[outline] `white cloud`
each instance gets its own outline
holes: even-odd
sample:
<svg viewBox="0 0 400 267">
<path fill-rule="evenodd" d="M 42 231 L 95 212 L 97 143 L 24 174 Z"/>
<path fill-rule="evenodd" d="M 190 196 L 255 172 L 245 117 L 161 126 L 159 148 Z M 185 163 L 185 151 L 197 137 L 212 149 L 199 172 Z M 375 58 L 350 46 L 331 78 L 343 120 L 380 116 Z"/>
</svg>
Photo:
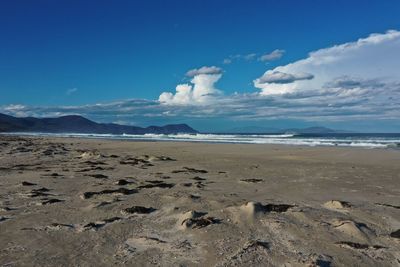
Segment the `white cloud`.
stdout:
<svg viewBox="0 0 400 267">
<path fill-rule="evenodd" d="M 226 58 L 223 60 L 223 64 L 231 64 L 233 60 L 230 58 Z"/>
<path fill-rule="evenodd" d="M 193 77 L 190 82 L 192 84 L 180 84 L 176 86 L 176 90 L 175 94 L 168 92 L 163 92 L 159 97 L 159 102 L 166 104 L 188 105 L 203 104 L 212 100 L 216 96 L 221 94 L 221 91 L 215 88 L 215 84 L 222 76 L 222 71 L 220 68 L 214 67 L 204 67 L 188 71 L 186 75 Z"/>
<path fill-rule="evenodd" d="M 310 53 L 307 58 L 268 71 L 261 77 L 254 81 L 254 85 L 261 90 L 253 93 L 224 94 L 214 87 L 222 76 L 222 69 L 215 67 L 204 67 L 187 72 L 191 78 L 190 82 L 177 85 L 175 93 L 167 92 L 162 93 L 157 101 L 134 99 L 102 104 L 76 106 L 42 107 L 16 105 L 0 106 L 0 112 L 14 115 L 45 116 L 56 116 L 70 114 L 80 114 L 99 121 L 114 121 L 119 120 L 141 122 L 148 125 L 151 120 L 162 123 L 189 120 L 195 118 L 207 119 L 257 120 L 290 119 L 319 122 L 334 121 L 368 122 L 372 125 L 379 121 L 392 121 L 400 125 L 400 55 L 400 31 L 389 31 L 383 34 L 374 34 L 358 41 L 335 46 Z"/>
<path fill-rule="evenodd" d="M 27 106 L 19 104 L 9 104 L 11 105 L 2 106 L 4 107 L 0 108 L 0 111 L 5 113 L 20 117 L 25 117 L 29 115 L 30 114 L 25 111 L 29 108 Z"/>
<path fill-rule="evenodd" d="M 209 66 L 204 66 L 198 69 L 194 69 L 190 70 L 186 73 L 186 76 L 191 77 L 192 77 L 203 74 L 210 75 L 215 75 L 220 74 L 222 73 L 222 69 L 218 67 L 214 66 L 208 67 Z"/>
<path fill-rule="evenodd" d="M 68 96 L 73 94 L 77 92 L 78 90 L 78 88 L 71 88 L 66 91 L 66 95 L 68 95 Z"/>
<path fill-rule="evenodd" d="M 379 79 L 387 82 L 400 80 L 400 45 L 400 31 L 391 30 L 383 34 L 372 34 L 368 37 L 351 42 L 311 52 L 307 58 L 292 63 L 287 65 L 277 67 L 272 70 L 268 70 L 264 75 L 254 81 L 255 87 L 261 89 L 261 93 L 265 95 L 290 93 L 325 89 L 336 80 L 341 77 L 352 77 L 356 79 Z M 312 79 L 305 79 L 295 80 L 290 83 L 269 83 L 268 80 L 273 73 L 285 73 L 295 75 L 302 73 L 307 73 L 315 77 Z"/>
<path fill-rule="evenodd" d="M 305 73 L 291 74 L 278 71 L 271 71 L 273 72 L 268 72 L 262 76 L 259 80 L 260 85 L 261 84 L 265 83 L 286 84 L 291 83 L 296 81 L 305 80 L 310 80 L 314 78 L 313 74 Z"/>
<path fill-rule="evenodd" d="M 231 55 L 223 60 L 223 64 L 230 64 L 234 62 L 235 61 L 243 60 L 248 61 L 252 61 L 257 58 L 257 53 L 250 53 L 248 54 L 241 54 Z"/>
<path fill-rule="evenodd" d="M 277 49 L 267 54 L 261 55 L 259 58 L 259 60 L 264 62 L 267 61 L 271 61 L 276 60 L 281 58 L 285 52 L 286 51 L 281 49 Z"/>
</svg>

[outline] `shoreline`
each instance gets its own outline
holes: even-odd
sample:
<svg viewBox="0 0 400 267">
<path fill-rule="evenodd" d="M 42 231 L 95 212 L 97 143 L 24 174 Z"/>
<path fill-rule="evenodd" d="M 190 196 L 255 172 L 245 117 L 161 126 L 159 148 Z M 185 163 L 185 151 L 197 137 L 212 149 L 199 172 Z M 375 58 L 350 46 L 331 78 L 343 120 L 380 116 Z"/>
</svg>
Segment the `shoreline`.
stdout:
<svg viewBox="0 0 400 267">
<path fill-rule="evenodd" d="M 234 141 L 219 139 L 214 140 L 200 139 L 184 139 L 175 138 L 175 135 L 170 135 L 156 134 L 160 136 L 171 136 L 169 139 L 145 137 L 144 135 L 137 135 L 133 138 L 128 136 L 108 134 L 91 134 L 59 133 L 61 134 L 53 133 L 0 133 L 0 136 L 19 136 L 29 138 L 70 138 L 102 140 L 104 141 L 108 140 L 134 142 L 165 142 L 188 143 L 220 144 L 237 144 L 260 145 L 275 145 L 305 147 L 328 147 L 351 148 L 374 149 L 387 149 L 400 150 L 400 143 L 394 141 L 391 143 L 387 141 L 385 142 L 377 143 L 373 140 L 368 143 L 357 143 L 360 141 L 348 139 L 344 142 L 343 140 L 327 139 L 331 143 L 298 143 L 292 141 L 303 140 L 297 138 L 290 139 L 282 138 L 280 142 L 272 141 L 274 142 L 257 142 L 238 140 Z M 251 136 L 278 136 L 276 135 L 263 134 L 261 135 L 255 134 Z M 313 137 L 303 137 L 304 140 L 313 141 Z M 201 134 L 206 135 L 224 136 L 225 134 Z M 231 136 L 248 136 L 250 135 L 236 134 L 231 134 Z M 315 137 L 316 141 L 321 140 L 321 137 Z M 191 134 L 183 134 L 186 135 L 193 135 Z M 283 136 L 288 136 L 284 134 Z"/>
</svg>

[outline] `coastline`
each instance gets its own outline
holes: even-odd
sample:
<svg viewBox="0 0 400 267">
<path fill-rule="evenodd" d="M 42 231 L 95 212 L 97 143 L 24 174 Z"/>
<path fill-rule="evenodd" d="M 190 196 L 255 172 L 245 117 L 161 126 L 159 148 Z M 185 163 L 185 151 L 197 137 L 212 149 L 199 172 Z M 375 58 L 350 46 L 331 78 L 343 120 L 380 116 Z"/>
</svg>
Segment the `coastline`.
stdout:
<svg viewBox="0 0 400 267">
<path fill-rule="evenodd" d="M 150 142 L 52 137 L 22 137 L 0 135 L 0 173 L 2 180 L 0 191 L 0 248 L 0 263 L 19 265 L 64 265 L 69 264 L 106 266 L 112 264 L 122 265 L 137 264 L 144 266 L 150 262 L 161 265 L 270 266 L 285 264 L 296 266 L 330 264 L 334 266 L 363 265 L 377 265 L 388 266 L 398 264 L 400 247 L 399 238 L 390 236 L 400 228 L 400 151 L 393 149 L 375 149 L 336 147 L 275 145 L 269 144 L 234 144 L 183 142 Z"/>
<path fill-rule="evenodd" d="M 400 133 L 331 133 L 309 134 L 289 134 L 285 133 L 279 134 L 221 134 L 213 133 L 159 134 L 147 133 L 149 134 L 108 134 L 66 133 L 18 132 L 10 133 L 0 133 L 0 135 L 9 136 L 41 137 L 50 138 L 78 138 L 108 140 L 130 141 L 149 142 L 179 142 L 220 144 L 251 144 L 262 145 L 266 144 L 277 145 L 302 146 L 317 147 L 347 147 L 374 148 L 400 149 Z"/>
</svg>

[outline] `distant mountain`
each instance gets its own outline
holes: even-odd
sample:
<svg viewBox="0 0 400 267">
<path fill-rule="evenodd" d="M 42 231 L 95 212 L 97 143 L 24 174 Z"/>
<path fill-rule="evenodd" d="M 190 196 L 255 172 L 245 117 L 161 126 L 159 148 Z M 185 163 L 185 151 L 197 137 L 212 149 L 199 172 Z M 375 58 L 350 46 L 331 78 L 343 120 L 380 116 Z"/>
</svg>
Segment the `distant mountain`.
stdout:
<svg viewBox="0 0 400 267">
<path fill-rule="evenodd" d="M 277 128 L 266 127 L 258 126 L 246 126 L 242 127 L 237 127 L 233 128 L 223 131 L 225 133 L 246 133 L 250 134 L 254 133 L 278 133 L 282 131 L 281 129 Z"/>
<path fill-rule="evenodd" d="M 289 133 L 308 134 L 315 134 L 334 133 L 342 133 L 347 132 L 349 131 L 335 130 L 324 127 L 310 127 L 306 128 L 294 128 L 282 130 L 284 131 L 282 132 Z"/>
<path fill-rule="evenodd" d="M 162 126 L 150 126 L 145 128 L 133 126 L 129 126 L 110 123 L 97 123 L 85 118 L 81 116 L 74 115 L 58 117 L 59 118 L 37 118 L 31 117 L 19 118 L 3 114 L 0 113 L 0 132 L 35 132 L 58 133 L 82 133 L 105 134 L 144 134 L 148 133 L 163 134 L 188 133 L 196 133 L 198 132 L 186 124 L 174 124 Z"/>
<path fill-rule="evenodd" d="M 329 128 L 323 127 L 319 127 L 297 128 L 292 128 L 284 129 L 268 127 L 256 126 L 245 126 L 243 127 L 236 127 L 228 130 L 222 131 L 221 132 L 225 133 L 256 134 L 267 134 L 286 133 L 309 134 L 316 134 L 337 133 L 348 133 L 351 131 L 334 130 Z"/>
</svg>

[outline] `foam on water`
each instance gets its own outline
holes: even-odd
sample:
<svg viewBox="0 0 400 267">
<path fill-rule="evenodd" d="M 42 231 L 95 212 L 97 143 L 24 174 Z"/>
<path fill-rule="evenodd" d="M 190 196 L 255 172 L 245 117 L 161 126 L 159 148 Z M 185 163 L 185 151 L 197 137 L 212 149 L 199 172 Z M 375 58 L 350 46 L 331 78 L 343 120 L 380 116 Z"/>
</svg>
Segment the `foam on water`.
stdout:
<svg viewBox="0 0 400 267">
<path fill-rule="evenodd" d="M 277 144 L 292 145 L 315 146 L 331 146 L 354 147 L 381 148 L 394 147 L 392 148 L 400 147 L 400 135 L 390 135 L 386 136 L 378 135 L 342 135 L 333 135 L 313 136 L 290 134 L 204 134 L 200 133 L 196 134 L 145 134 L 141 135 L 125 134 L 120 135 L 108 134 L 90 134 L 68 133 L 11 133 L 17 135 L 51 136 L 60 137 L 100 138 L 105 139 L 153 141 L 169 141 L 192 142 L 227 143 L 258 144 Z"/>
</svg>

